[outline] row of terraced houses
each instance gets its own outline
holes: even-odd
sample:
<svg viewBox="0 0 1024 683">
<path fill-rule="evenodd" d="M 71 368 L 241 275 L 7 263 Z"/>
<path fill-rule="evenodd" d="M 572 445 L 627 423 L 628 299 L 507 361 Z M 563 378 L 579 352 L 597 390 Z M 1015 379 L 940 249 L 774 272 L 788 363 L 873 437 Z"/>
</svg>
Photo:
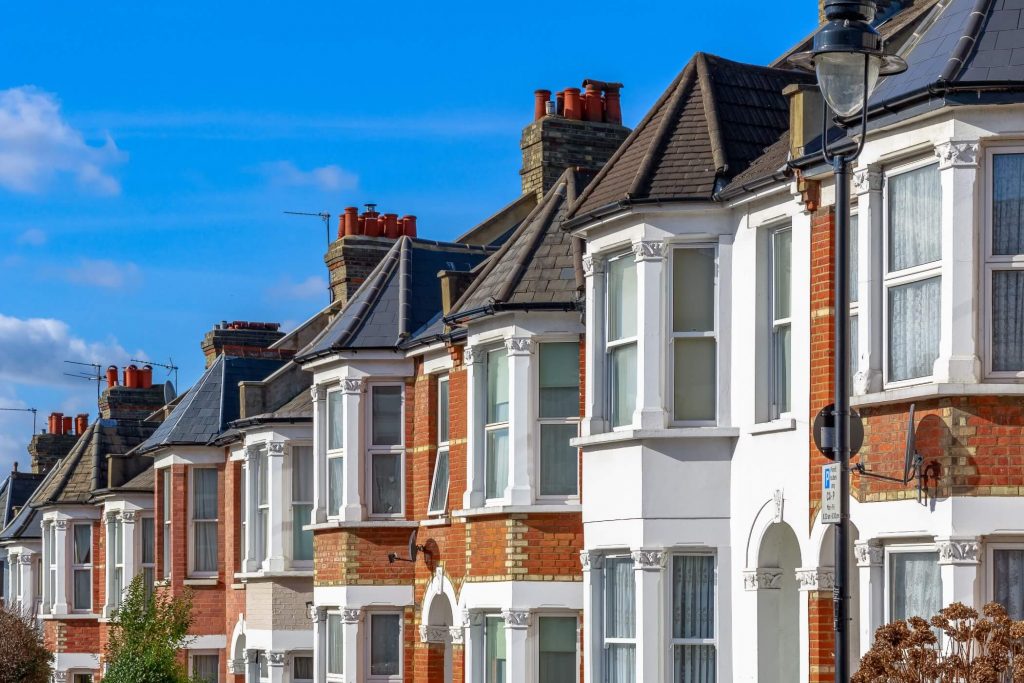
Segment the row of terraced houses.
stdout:
<svg viewBox="0 0 1024 683">
<path fill-rule="evenodd" d="M 882 81 L 870 101 L 868 138 L 854 175 L 852 300 L 833 301 L 834 187 L 819 151 L 823 135 L 846 145 L 837 123 L 822 131 L 819 94 L 811 78 L 787 67 L 787 52 L 771 65 L 749 65 L 698 52 L 633 130 L 622 125 L 619 84 L 591 80 L 559 92 L 536 91 L 533 120 L 522 130 L 522 195 L 451 243 L 424 239 L 414 216 L 347 208 L 325 257 L 331 287 L 325 307 L 287 334 L 271 323 L 222 322 L 201 339 L 207 371 L 176 398 L 153 384 L 151 368 L 110 368 L 98 418 L 54 416 L 32 443 L 33 473 L 13 472 L 0 489 L 5 600 L 32 610 L 55 657 L 55 682 L 100 681 L 108 623 L 129 580 L 141 573 L 148 591 L 192 592 L 195 623 L 184 659 L 193 673 L 219 683 L 434 682 L 510 683 L 815 682 L 832 680 L 833 527 L 819 521 L 822 457 L 812 443 L 809 424 L 831 397 L 834 316 L 850 318 L 854 402 L 866 432 L 858 461 L 873 472 L 902 479 L 908 420 L 924 463 L 919 486 L 853 475 L 851 562 L 854 659 L 870 646 L 875 627 L 959 601 L 976 605 L 995 599 L 1024 619 L 1024 6 L 1019 0 L 890 0 L 880 2 L 874 24 L 910 70 Z"/>
</svg>

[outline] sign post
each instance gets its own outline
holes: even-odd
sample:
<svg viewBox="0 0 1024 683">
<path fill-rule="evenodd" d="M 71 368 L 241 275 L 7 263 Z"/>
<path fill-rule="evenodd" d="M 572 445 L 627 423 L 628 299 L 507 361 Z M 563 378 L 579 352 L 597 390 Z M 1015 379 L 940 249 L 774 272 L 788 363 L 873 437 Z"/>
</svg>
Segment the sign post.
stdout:
<svg viewBox="0 0 1024 683">
<path fill-rule="evenodd" d="M 837 524 L 841 523 L 840 499 L 839 495 L 841 470 L 840 463 L 832 463 L 822 466 L 822 499 L 821 521 L 825 524 Z"/>
</svg>

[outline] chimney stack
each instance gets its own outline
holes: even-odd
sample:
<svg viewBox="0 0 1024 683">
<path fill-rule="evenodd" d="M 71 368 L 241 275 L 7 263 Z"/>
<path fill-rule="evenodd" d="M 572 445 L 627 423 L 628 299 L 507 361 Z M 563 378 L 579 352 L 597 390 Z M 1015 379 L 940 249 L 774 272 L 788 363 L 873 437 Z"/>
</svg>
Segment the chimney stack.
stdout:
<svg viewBox="0 0 1024 683">
<path fill-rule="evenodd" d="M 52 412 L 48 417 L 46 431 L 33 436 L 27 450 L 31 457 L 32 472 L 38 474 L 45 474 L 61 459 L 69 453 L 79 438 L 88 428 L 88 414 L 79 414 L 73 418 L 58 412 Z"/>
<path fill-rule="evenodd" d="M 224 321 L 205 334 L 201 345 L 208 369 L 220 354 L 236 357 L 279 358 L 290 355 L 294 352 L 270 348 L 274 343 L 284 337 L 284 333 L 280 331 L 280 324 L 271 322 Z"/>
</svg>

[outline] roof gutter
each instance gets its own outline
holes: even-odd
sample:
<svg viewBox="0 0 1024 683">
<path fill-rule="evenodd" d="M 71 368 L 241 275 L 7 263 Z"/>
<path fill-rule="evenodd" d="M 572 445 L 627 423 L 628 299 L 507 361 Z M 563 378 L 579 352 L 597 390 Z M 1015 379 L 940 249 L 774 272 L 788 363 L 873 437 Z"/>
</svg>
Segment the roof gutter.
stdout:
<svg viewBox="0 0 1024 683">
<path fill-rule="evenodd" d="M 562 229 L 571 230 L 596 220 L 602 219 L 621 212 L 625 213 L 635 206 L 646 206 L 650 205 L 659 206 L 684 202 L 715 201 L 715 195 L 680 195 L 656 198 L 643 198 L 623 199 L 607 204 L 592 211 L 575 217 L 562 223 Z"/>
<path fill-rule="evenodd" d="M 788 165 L 770 174 L 760 177 L 746 183 L 736 185 L 732 184 L 728 185 L 725 189 L 715 195 L 716 201 L 727 201 L 743 194 L 752 193 L 780 182 L 788 182 L 791 178 L 791 170 Z"/>
<path fill-rule="evenodd" d="M 547 302 L 525 303 L 506 303 L 496 302 L 443 318 L 444 322 L 449 325 L 462 325 L 470 321 L 503 312 L 522 311 L 551 311 L 566 312 L 578 310 L 579 306 L 575 300 L 571 302 Z"/>
</svg>

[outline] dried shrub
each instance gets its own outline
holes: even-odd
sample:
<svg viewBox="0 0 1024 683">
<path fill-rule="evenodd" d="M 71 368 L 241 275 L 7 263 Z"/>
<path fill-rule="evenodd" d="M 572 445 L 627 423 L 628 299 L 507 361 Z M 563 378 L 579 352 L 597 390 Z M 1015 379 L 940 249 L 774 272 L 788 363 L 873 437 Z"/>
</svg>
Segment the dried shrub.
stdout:
<svg viewBox="0 0 1024 683">
<path fill-rule="evenodd" d="M 52 655 L 44 646 L 41 632 L 36 629 L 33 616 L 30 611 L 4 605 L 0 610 L 0 678 L 0 683 L 48 683 L 52 673 Z"/>
</svg>

